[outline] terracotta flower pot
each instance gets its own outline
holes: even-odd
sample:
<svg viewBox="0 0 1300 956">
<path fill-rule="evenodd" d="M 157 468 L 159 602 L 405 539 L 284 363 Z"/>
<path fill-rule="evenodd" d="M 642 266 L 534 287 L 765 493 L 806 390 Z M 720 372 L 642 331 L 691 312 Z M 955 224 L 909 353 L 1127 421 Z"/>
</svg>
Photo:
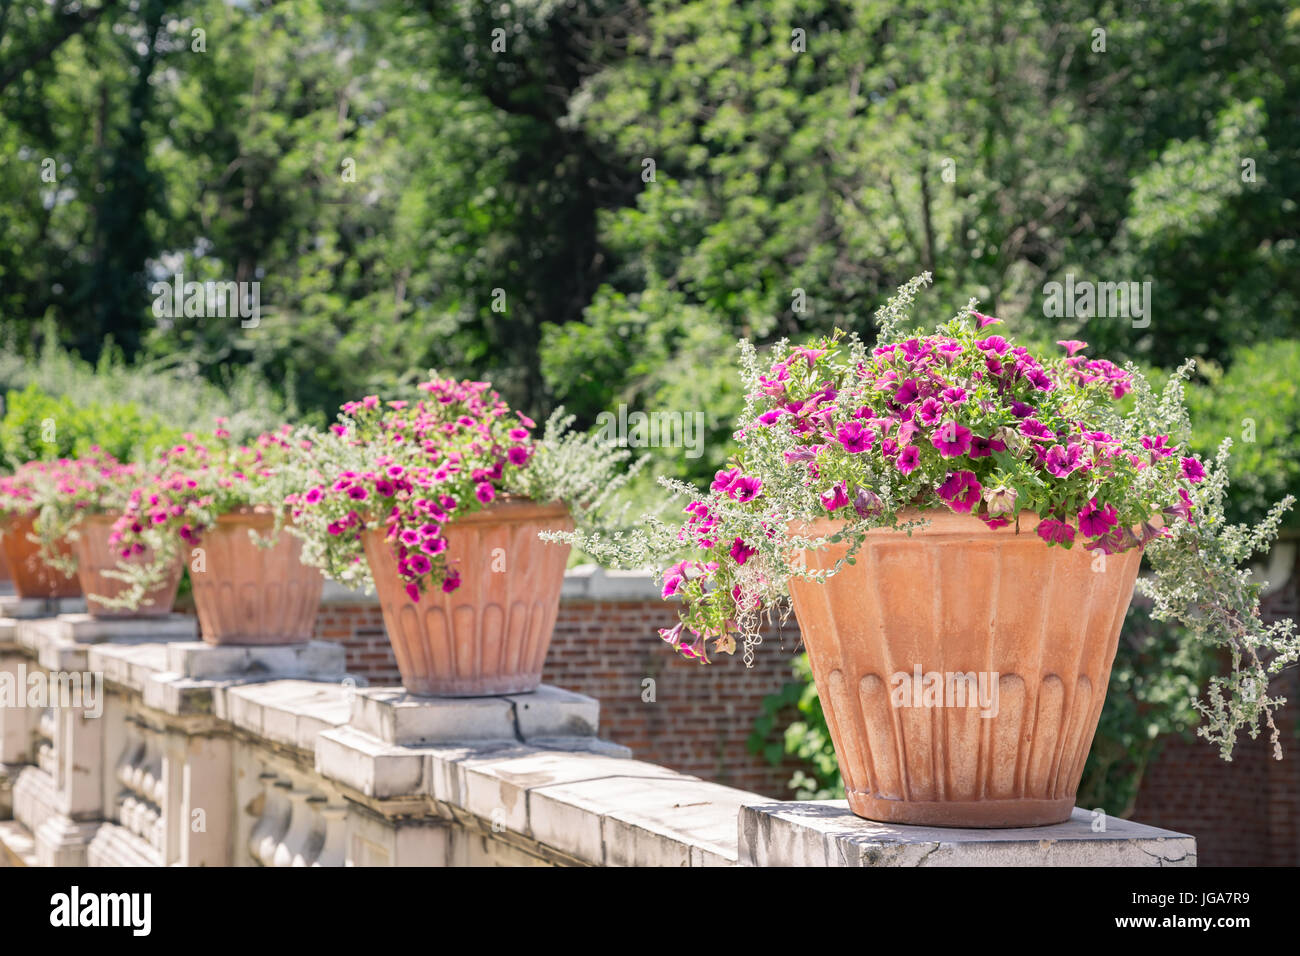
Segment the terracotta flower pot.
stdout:
<svg viewBox="0 0 1300 956">
<path fill-rule="evenodd" d="M 81 596 L 81 590 L 76 578 L 67 576 L 41 559 L 38 544 L 27 537 L 33 530 L 35 514 L 12 514 L 5 523 L 1 544 L 12 575 L 15 591 L 20 598 L 65 598 Z M 62 554 L 71 555 L 71 546 L 65 540 L 60 548 Z"/>
<path fill-rule="evenodd" d="M 450 593 L 432 589 L 412 603 L 398 573 L 397 558 L 381 531 L 366 532 L 363 541 L 385 622 L 405 688 L 411 694 L 445 696 L 486 696 L 534 691 L 538 685 L 556 618 L 569 546 L 542 542 L 537 535 L 541 530 L 571 530 L 574 526 L 564 505 L 526 502 L 500 503 L 446 525 L 447 562 L 461 570 L 462 586 Z"/>
<path fill-rule="evenodd" d="M 95 618 L 148 617 L 165 616 L 171 612 L 183 570 L 183 560 L 179 557 L 164 583 L 147 593 L 144 603 L 136 610 L 108 608 L 94 599 L 93 594 L 115 599 L 126 587 L 125 581 L 106 575 L 105 571 L 116 570 L 120 558 L 119 549 L 108 543 L 116 515 L 93 514 L 84 516 L 79 523 L 79 536 L 73 546 L 78 565 L 77 576 L 82 591 L 87 597 L 87 612 Z M 147 560 L 152 556 L 147 553 L 138 560 Z"/>
<path fill-rule="evenodd" d="M 273 515 L 246 509 L 219 516 L 216 526 L 201 535 L 202 570 L 192 570 L 191 579 L 202 639 L 214 645 L 258 645 L 304 643 L 312 640 L 324 581 L 318 569 L 300 562 L 301 541 L 284 531 L 271 548 L 261 548 L 250 538 L 250 530 L 266 537 L 274 526 Z"/>
<path fill-rule="evenodd" d="M 870 532 L 857 560 L 823 583 L 792 579 L 792 599 L 853 812 L 866 818 L 893 823 L 963 827 L 1004 827 L 1054 824 L 1068 819 L 1103 705 L 1118 637 L 1140 564 L 1139 550 L 1102 558 L 1076 544 L 1070 551 L 1048 547 L 1034 532 L 1038 517 L 1022 513 L 1018 535 L 1012 526 L 994 531 L 969 515 L 926 510 L 929 525 L 911 535 L 885 529 Z M 806 554 L 809 569 L 828 569 L 848 547 L 844 543 Z M 816 535 L 831 534 L 838 523 L 825 519 L 812 526 Z"/>
</svg>

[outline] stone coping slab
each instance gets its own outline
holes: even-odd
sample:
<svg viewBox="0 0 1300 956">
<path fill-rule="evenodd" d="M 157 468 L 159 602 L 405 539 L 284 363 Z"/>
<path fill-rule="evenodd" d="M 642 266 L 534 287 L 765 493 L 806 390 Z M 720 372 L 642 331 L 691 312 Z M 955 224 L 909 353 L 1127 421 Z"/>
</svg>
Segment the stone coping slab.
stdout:
<svg viewBox="0 0 1300 956">
<path fill-rule="evenodd" d="M 214 645 L 199 641 L 167 643 L 167 671 L 195 680 L 207 680 L 240 677 L 266 677 L 332 680 L 342 679 L 346 672 L 346 648 L 338 642 L 315 641 L 293 644 L 263 645 Z"/>
<path fill-rule="evenodd" d="M 346 724 L 351 711 L 348 688 L 341 685 L 304 680 L 286 679 L 226 687 L 215 696 L 214 715 L 252 733 L 276 742 L 309 751 L 314 750 L 317 736 L 323 731 Z"/>
<path fill-rule="evenodd" d="M 599 703 L 596 699 L 545 684 L 532 693 L 489 697 L 444 698 L 412 696 L 400 688 L 369 688 L 355 690 L 353 697 L 351 723 L 353 727 L 389 744 L 417 745 L 485 740 L 579 737 L 596 736 L 599 720 Z"/>
<path fill-rule="evenodd" d="M 742 865 L 783 866 L 1196 866 L 1195 837 L 1112 817 L 1099 820 L 1092 812 L 1076 807 L 1069 822 L 1050 826 L 1009 829 L 975 829 L 907 826 L 869 821 L 853 814 L 844 801 L 770 802 L 743 807 L 740 816 L 739 860 Z"/>
<path fill-rule="evenodd" d="M 85 598 L 57 598 L 19 597 L 12 592 L 6 595 L 0 595 L 0 616 L 18 619 L 45 618 L 63 613 L 84 613 L 86 609 Z"/>
<path fill-rule="evenodd" d="M 741 807 L 764 798 L 631 758 L 625 749 L 594 738 L 549 739 L 544 747 L 504 740 L 460 746 L 402 746 L 384 742 L 350 725 L 322 732 L 317 739 L 317 772 L 377 800 L 425 796 L 487 822 L 495 832 L 510 831 L 567 855 L 597 865 L 649 865 L 702 866 L 735 865 L 737 858 L 737 815 Z"/>
<path fill-rule="evenodd" d="M 117 639 L 163 641 L 187 641 L 197 639 L 198 620 L 190 615 L 176 614 L 145 618 L 106 617 L 98 618 L 85 613 L 63 613 L 54 618 L 30 622 L 32 626 L 38 626 L 52 634 L 56 638 L 77 643 L 94 643 Z"/>
</svg>

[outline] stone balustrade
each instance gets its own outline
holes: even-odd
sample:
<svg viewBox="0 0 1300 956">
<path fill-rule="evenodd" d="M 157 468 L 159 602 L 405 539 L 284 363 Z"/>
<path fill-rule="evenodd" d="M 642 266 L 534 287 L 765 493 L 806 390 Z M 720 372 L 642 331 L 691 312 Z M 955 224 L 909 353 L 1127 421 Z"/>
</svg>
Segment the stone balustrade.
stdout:
<svg viewBox="0 0 1300 956">
<path fill-rule="evenodd" d="M 599 701 L 544 685 L 536 693 L 477 699 L 414 698 L 395 688 L 365 688 L 344 672 L 342 647 L 328 642 L 266 647 L 213 647 L 195 639 L 193 618 L 96 624 L 82 614 L 41 606 L 25 619 L 0 619 L 0 682 L 49 687 L 51 698 L 0 708 L 0 862 L 26 865 L 163 866 L 654 865 L 658 866 L 1063 864 L 1195 865 L 1195 839 L 1119 820 L 1099 831 L 1085 814 L 1064 825 L 1023 831 L 941 831 L 876 824 L 853 817 L 839 803 L 784 803 L 634 759 L 628 749 L 598 738 Z M 74 675 L 87 682 L 80 697 L 71 694 Z"/>
</svg>

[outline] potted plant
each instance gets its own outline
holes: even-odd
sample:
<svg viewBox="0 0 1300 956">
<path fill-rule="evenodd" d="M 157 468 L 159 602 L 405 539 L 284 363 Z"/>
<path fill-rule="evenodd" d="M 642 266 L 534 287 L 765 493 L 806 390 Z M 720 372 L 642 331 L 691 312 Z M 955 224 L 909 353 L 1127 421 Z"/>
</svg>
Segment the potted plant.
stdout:
<svg viewBox="0 0 1300 956">
<path fill-rule="evenodd" d="M 187 559 L 202 639 L 211 644 L 259 645 L 309 642 L 313 634 L 323 582 L 318 570 L 301 562 L 301 547 L 296 538 L 281 534 L 284 516 L 284 465 L 293 446 L 288 424 L 278 432 L 262 434 L 249 444 L 234 442 L 220 419 L 212 441 L 200 441 L 193 434 L 162 454 L 158 467 L 150 469 L 145 483 L 132 490 L 109 538 L 123 560 L 118 564 L 132 588 L 111 603 L 135 608 L 170 573 L 177 559 Z"/>
<path fill-rule="evenodd" d="M 35 499 L 37 487 L 51 476 L 70 466 L 69 458 L 52 461 L 34 461 L 21 464 L 12 475 L 0 477 L 0 543 L 10 570 L 16 594 L 21 598 L 64 598 L 80 596 L 81 591 L 75 576 L 46 562 L 42 557 L 40 543 L 35 533 L 39 506 Z M 70 546 L 65 539 L 50 544 L 51 554 L 70 555 Z"/>
<path fill-rule="evenodd" d="M 1271 540 L 1291 499 L 1279 503 L 1257 529 L 1227 525 L 1222 512 L 1228 441 L 1210 465 L 1183 451 L 1190 427 L 1181 400 L 1189 362 L 1156 394 L 1135 368 L 1087 357 L 1083 341 L 1060 341 L 1057 353 L 1043 358 L 997 334 L 999 321 L 967 307 L 932 334 L 907 334 L 901 326 L 924 276 L 910 283 L 879 313 L 880 337 L 874 349 L 840 333 L 798 348 L 779 342 L 766 361 L 742 342 L 746 403 L 736 435 L 740 451 L 702 496 L 678 482 L 663 482 L 693 497 L 678 529 L 656 522 L 618 542 L 563 535 L 609 563 L 636 566 L 687 543 L 703 554 L 675 562 L 662 573 L 663 594 L 682 601 L 681 622 L 660 636 L 687 657 L 706 663 L 709 651 L 733 653 L 739 636 L 749 661 L 765 620 L 795 612 L 854 813 L 896 823 L 975 827 L 1051 824 L 1068 819 L 1104 699 L 1120 627 L 1144 553 L 1154 573 L 1138 584 L 1154 601 L 1154 616 L 1182 620 L 1195 638 L 1230 649 L 1234 670 L 1208 687 L 1200 731 L 1228 756 L 1239 729 L 1267 725 L 1278 743 L 1267 679 L 1300 654 L 1292 621 L 1265 626 L 1258 616 L 1259 589 L 1237 565 Z"/>
<path fill-rule="evenodd" d="M 75 576 L 86 599 L 88 613 L 93 617 L 161 617 L 171 612 L 183 569 L 181 557 L 176 554 L 158 585 L 143 595 L 135 608 L 114 602 L 131 588 L 118 566 L 123 557 L 111 540 L 115 523 L 122 514 L 133 489 L 145 481 L 145 472 L 139 465 L 123 463 L 93 447 L 85 457 L 59 462 L 42 470 L 33 482 L 32 503 L 38 512 L 36 525 L 41 561 L 67 575 Z M 153 556 L 147 551 L 126 560 L 146 564 Z"/>
<path fill-rule="evenodd" d="M 632 473 L 614 474 L 627 452 L 611 453 L 587 438 L 565 433 L 570 421 L 557 412 L 540 443 L 532 438 L 533 420 L 510 409 L 488 383 L 433 377 L 419 386 L 421 398 L 383 402 L 375 395 L 344 405 L 338 421 L 327 433 L 304 432 L 311 449 L 300 454 L 297 491 L 290 496 L 292 531 L 304 540 L 304 557 L 344 584 L 376 589 L 405 690 L 416 695 L 479 696 L 526 692 L 537 688 L 556 617 L 568 549 L 547 547 L 539 539 L 539 531 L 573 529 L 575 517 L 594 529 L 605 504 Z"/>
</svg>

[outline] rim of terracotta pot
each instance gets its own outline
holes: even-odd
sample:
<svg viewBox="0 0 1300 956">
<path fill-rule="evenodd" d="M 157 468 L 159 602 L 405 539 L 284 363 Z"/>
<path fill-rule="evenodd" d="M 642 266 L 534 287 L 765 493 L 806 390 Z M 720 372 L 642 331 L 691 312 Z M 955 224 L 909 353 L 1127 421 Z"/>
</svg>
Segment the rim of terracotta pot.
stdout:
<svg viewBox="0 0 1300 956">
<path fill-rule="evenodd" d="M 1034 511 L 1024 510 L 1010 524 L 992 529 L 981 519 L 970 514 L 958 513 L 946 508 L 925 509 L 907 508 L 899 512 L 900 521 L 925 520 L 926 525 L 911 529 L 911 535 L 969 537 L 973 535 L 1000 536 L 1033 533 L 1042 520 Z M 808 521 L 794 520 L 787 525 L 793 533 L 816 537 L 824 536 L 843 528 L 848 522 L 843 518 L 824 516 Z M 904 538 L 911 536 L 907 531 L 884 527 L 869 529 L 868 534 Z M 1150 522 L 1158 528 L 1163 523 L 1157 515 Z M 1080 543 L 1077 539 L 1074 546 L 1079 547 Z"/>
<path fill-rule="evenodd" d="M 230 510 L 225 511 L 218 515 L 216 520 L 218 524 L 224 523 L 229 524 L 237 523 L 250 524 L 273 524 L 275 517 L 275 510 L 268 505 L 242 505 Z"/>
<path fill-rule="evenodd" d="M 545 502 L 536 502 L 530 499 L 510 497 L 497 499 L 480 510 L 464 515 L 453 515 L 447 526 L 480 522 L 500 523 L 510 521 L 524 521 L 545 518 L 569 517 L 569 507 L 561 501 Z"/>
</svg>

